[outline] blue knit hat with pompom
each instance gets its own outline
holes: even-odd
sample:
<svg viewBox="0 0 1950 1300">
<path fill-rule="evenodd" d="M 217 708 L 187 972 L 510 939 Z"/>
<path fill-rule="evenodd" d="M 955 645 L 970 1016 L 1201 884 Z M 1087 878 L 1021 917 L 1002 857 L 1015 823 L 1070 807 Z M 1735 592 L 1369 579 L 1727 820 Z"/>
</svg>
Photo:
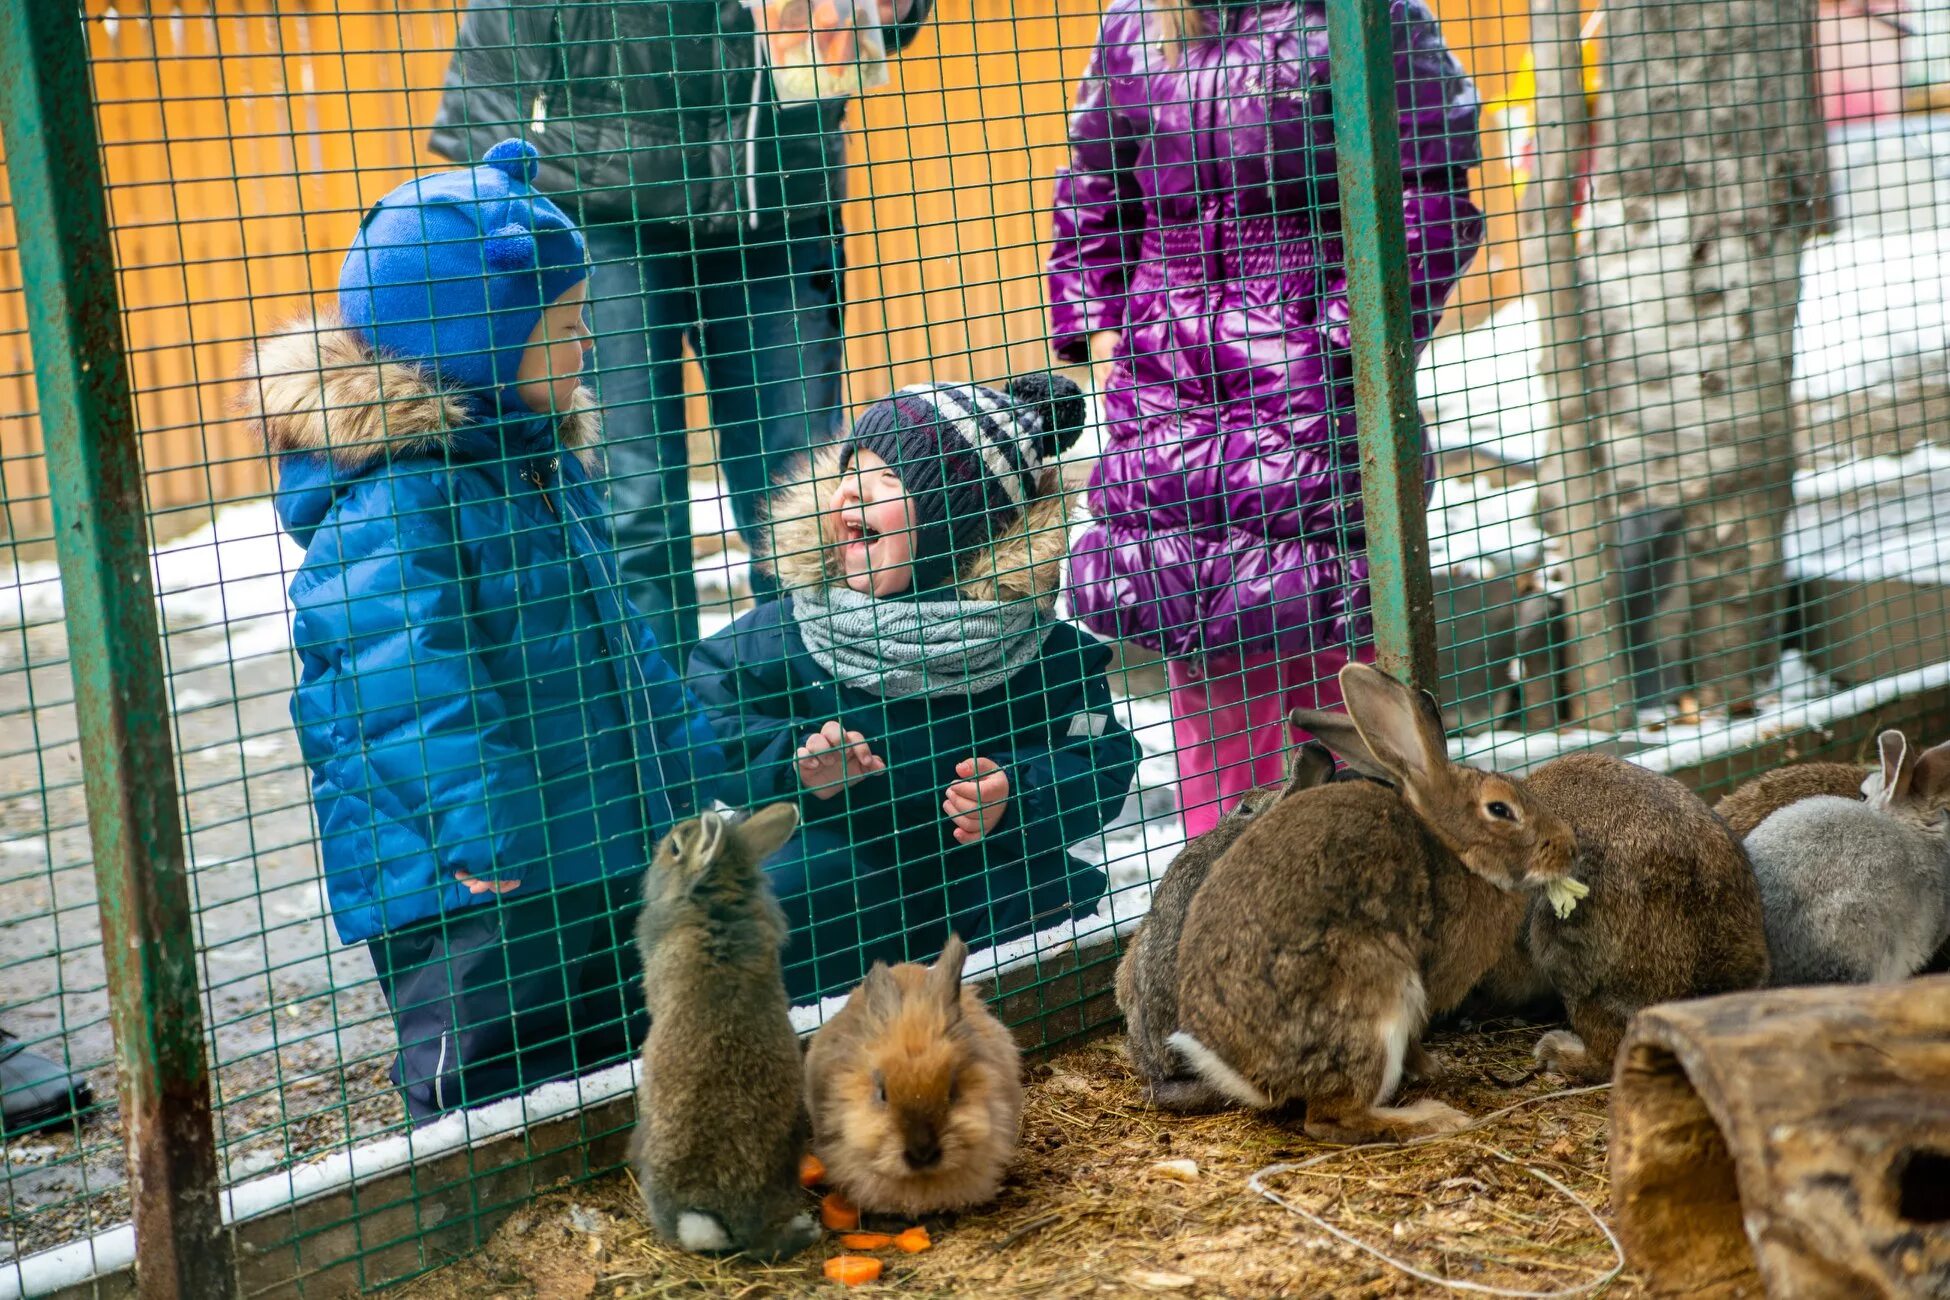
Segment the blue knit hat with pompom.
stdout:
<svg viewBox="0 0 1950 1300">
<path fill-rule="evenodd" d="M 340 270 L 338 291 L 341 320 L 382 354 L 427 366 L 443 382 L 469 392 L 498 393 L 514 385 L 524 349 L 545 307 L 588 275 L 585 245 L 573 222 L 550 199 L 530 188 L 539 163 L 533 145 L 511 138 L 491 147 L 480 166 L 430 174 L 402 184 L 370 208 Z"/>
</svg>

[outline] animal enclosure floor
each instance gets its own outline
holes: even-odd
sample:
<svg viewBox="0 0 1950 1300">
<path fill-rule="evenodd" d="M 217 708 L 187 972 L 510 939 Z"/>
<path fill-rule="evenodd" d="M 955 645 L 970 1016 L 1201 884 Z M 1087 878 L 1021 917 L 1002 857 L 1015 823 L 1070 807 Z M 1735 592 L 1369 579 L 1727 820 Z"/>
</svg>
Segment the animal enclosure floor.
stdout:
<svg viewBox="0 0 1950 1300">
<path fill-rule="evenodd" d="M 1303 1161 L 1335 1149 L 1305 1139 L 1296 1126 L 1238 1112 L 1189 1119 L 1146 1109 L 1116 1038 L 1032 1067 L 1021 1154 L 998 1202 L 981 1210 L 927 1221 L 935 1244 L 923 1254 L 883 1253 L 883 1280 L 854 1290 L 861 1295 L 1024 1297 L 1163 1295 L 1190 1297 L 1370 1297 L 1444 1294 L 1320 1230 L 1248 1189 L 1247 1178 L 1267 1164 Z M 1601 1279 L 1615 1260 L 1603 1234 L 1582 1208 L 1526 1170 L 1553 1177 L 1602 1217 L 1608 1217 L 1606 1091 L 1559 1097 L 1561 1079 L 1526 1076 L 1538 1027 L 1501 1024 L 1430 1039 L 1448 1072 L 1440 1081 L 1408 1090 L 1403 1100 L 1434 1096 L 1477 1116 L 1530 1102 L 1455 1137 L 1414 1147 L 1352 1149 L 1316 1167 L 1270 1179 L 1268 1186 L 1344 1231 L 1430 1274 L 1518 1292 L 1556 1293 Z M 842 1293 L 821 1275 L 822 1261 L 843 1251 L 831 1237 L 782 1267 L 703 1260 L 663 1246 L 650 1234 L 627 1173 L 560 1190 L 512 1215 L 483 1250 L 403 1289 L 411 1300 L 583 1300 L 593 1297 L 684 1296 L 768 1297 Z M 1635 1297 L 1641 1290 L 1628 1272 L 1603 1294 Z"/>
</svg>

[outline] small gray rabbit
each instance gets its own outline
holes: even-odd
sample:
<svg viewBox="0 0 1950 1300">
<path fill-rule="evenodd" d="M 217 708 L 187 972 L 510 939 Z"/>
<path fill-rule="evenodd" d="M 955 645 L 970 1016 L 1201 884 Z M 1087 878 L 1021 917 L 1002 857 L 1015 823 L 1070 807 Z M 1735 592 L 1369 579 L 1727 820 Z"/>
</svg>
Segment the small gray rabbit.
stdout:
<svg viewBox="0 0 1950 1300">
<path fill-rule="evenodd" d="M 712 811 L 676 826 L 658 846 L 646 879 L 638 936 L 651 1028 L 643 1047 L 633 1161 L 653 1225 L 662 1238 L 693 1253 L 743 1253 L 760 1260 L 787 1259 L 819 1238 L 797 1173 L 811 1133 L 802 1098 L 802 1059 L 780 967 L 788 926 L 760 865 L 795 833 L 800 817 L 794 804 L 770 805 L 735 823 Z"/>
<path fill-rule="evenodd" d="M 1289 750 L 1284 786 L 1252 789 L 1209 831 L 1188 842 L 1175 857 L 1154 890 L 1149 910 L 1132 937 L 1116 974 L 1116 998 L 1127 1024 L 1127 1052 L 1153 1106 L 1188 1113 L 1222 1108 L 1228 1099 L 1190 1071 L 1166 1040 L 1178 1027 L 1179 942 L 1191 902 L 1214 864 L 1260 814 L 1287 795 L 1327 783 L 1333 776 L 1333 756 L 1324 746 L 1311 742 Z"/>
<path fill-rule="evenodd" d="M 1865 801 L 1827 795 L 1801 800 L 1771 814 L 1747 837 L 1746 848 L 1759 881 L 1774 982 L 1778 985 L 1881 982 L 1902 979 L 1923 969 L 1950 939 L 1950 843 L 1943 813 L 1950 807 L 1950 743 L 1916 755 L 1900 731 L 1888 730 L 1879 735 L 1880 787 Z"/>
<path fill-rule="evenodd" d="M 1364 664 L 1352 663 L 1339 674 L 1347 715 L 1297 710 L 1291 721 L 1351 760 L 1351 750 L 1366 756 L 1365 772 L 1393 783 L 1339 782 L 1276 803 L 1251 821 L 1191 900 L 1180 944 L 1179 1029 L 1167 1039 L 1205 1083 L 1232 1100 L 1262 1110 L 1304 1100 L 1308 1135 L 1332 1141 L 1399 1140 L 1461 1128 L 1467 1117 L 1433 1099 L 1402 1108 L 1389 1105 L 1404 1074 L 1429 1072 L 1419 1040 L 1429 1014 L 1452 1008 L 1506 950 L 1524 913 L 1524 889 L 1542 886 L 1569 871 L 1573 842 L 1569 827 L 1534 803 L 1519 780 L 1450 763 L 1436 702 Z"/>
</svg>

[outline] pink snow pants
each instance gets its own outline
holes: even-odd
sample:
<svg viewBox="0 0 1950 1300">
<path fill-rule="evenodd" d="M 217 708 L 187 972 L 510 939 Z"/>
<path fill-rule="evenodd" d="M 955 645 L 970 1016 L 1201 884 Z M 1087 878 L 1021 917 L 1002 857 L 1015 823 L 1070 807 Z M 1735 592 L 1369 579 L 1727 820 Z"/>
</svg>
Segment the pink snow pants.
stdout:
<svg viewBox="0 0 1950 1300">
<path fill-rule="evenodd" d="M 1209 666 L 1201 677 L 1185 661 L 1169 660 L 1167 670 L 1185 835 L 1190 839 L 1209 831 L 1249 788 L 1281 783 L 1285 750 L 1301 738 L 1287 726 L 1286 717 L 1293 708 L 1338 708 L 1342 701 L 1336 674 L 1347 661 L 1346 653 L 1331 648 L 1307 656 L 1269 652 L 1247 656 L 1242 663 Z"/>
</svg>

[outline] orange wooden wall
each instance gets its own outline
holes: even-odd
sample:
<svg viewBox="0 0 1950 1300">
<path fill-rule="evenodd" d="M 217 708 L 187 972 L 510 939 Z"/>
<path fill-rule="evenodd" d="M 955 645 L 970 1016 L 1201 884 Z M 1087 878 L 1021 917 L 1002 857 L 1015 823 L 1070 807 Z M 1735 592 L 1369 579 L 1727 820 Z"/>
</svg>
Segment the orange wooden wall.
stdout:
<svg viewBox="0 0 1950 1300">
<path fill-rule="evenodd" d="M 182 0 L 170 5 L 88 0 L 90 40 L 132 363 L 154 506 L 163 511 L 256 494 L 266 487 L 265 465 L 225 408 L 247 340 L 311 306 L 314 289 L 332 284 L 343 245 L 364 207 L 421 166 L 438 165 L 422 144 L 449 55 L 459 0 Z M 855 107 L 855 199 L 849 206 L 849 367 L 856 399 L 929 375 L 989 377 L 1046 362 L 1041 265 L 1050 177 L 1062 159 L 1067 98 L 1097 29 L 1097 0 L 939 0 L 935 19 L 886 86 Z M 16 539 L 44 538 L 49 524 L 9 207 L 0 207 L 0 474 Z M 1522 0 L 1438 0 L 1447 34 L 1489 102 L 1497 99 L 1526 39 Z M 1518 292 L 1505 146 L 1488 115 L 1478 197 L 1492 214 L 1492 240 L 1462 292 L 1463 314 L 1473 318 Z"/>
</svg>

